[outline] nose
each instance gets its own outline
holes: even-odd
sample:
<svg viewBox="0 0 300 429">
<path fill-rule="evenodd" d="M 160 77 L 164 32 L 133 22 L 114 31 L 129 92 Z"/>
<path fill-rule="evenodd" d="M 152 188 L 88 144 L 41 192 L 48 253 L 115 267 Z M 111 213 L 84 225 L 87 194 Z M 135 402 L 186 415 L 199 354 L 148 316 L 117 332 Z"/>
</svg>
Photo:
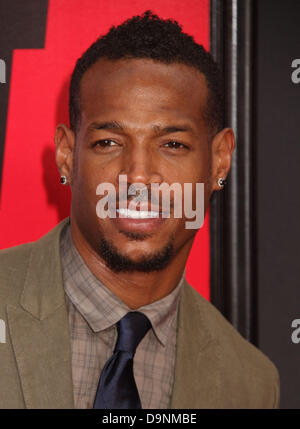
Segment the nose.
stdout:
<svg viewBox="0 0 300 429">
<path fill-rule="evenodd" d="M 149 146 L 140 144 L 142 145 L 136 145 L 127 150 L 125 155 L 122 161 L 122 166 L 120 174 L 126 174 L 127 178 L 128 184 L 137 183 L 142 183 L 146 185 L 150 185 L 152 183 L 161 183 L 163 180 L 161 173 L 158 171 L 159 167 L 159 162 L 156 155 L 149 148 Z"/>
</svg>

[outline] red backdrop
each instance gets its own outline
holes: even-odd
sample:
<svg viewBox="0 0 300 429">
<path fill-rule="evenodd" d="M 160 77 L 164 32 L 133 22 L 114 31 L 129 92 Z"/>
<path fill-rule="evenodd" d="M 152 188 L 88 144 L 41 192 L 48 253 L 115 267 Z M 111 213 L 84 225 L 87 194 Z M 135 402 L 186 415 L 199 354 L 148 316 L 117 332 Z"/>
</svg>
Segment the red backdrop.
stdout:
<svg viewBox="0 0 300 429">
<path fill-rule="evenodd" d="M 5 147 L 0 215 L 0 249 L 38 239 L 57 224 L 60 220 L 69 215 L 70 199 L 70 190 L 60 185 L 55 160 L 55 147 L 53 139 L 56 124 L 60 122 L 68 122 L 68 87 L 70 74 L 78 57 L 99 35 L 104 33 L 113 25 L 117 25 L 135 14 L 140 14 L 149 8 L 163 18 L 174 18 L 182 25 L 184 31 L 193 35 L 196 41 L 209 49 L 209 0 L 86 0 L 50 0 L 48 8 L 45 47 L 39 50 L 15 50 L 13 56 Z M 205 297 L 209 299 L 209 219 L 207 214 L 204 225 L 197 234 L 187 265 L 187 280 Z"/>
</svg>

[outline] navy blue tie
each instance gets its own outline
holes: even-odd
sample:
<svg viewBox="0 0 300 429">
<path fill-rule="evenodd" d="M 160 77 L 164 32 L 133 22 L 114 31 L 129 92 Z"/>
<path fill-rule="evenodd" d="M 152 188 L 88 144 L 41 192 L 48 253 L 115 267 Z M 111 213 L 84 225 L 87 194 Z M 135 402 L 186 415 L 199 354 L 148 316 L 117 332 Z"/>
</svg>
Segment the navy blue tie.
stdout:
<svg viewBox="0 0 300 429">
<path fill-rule="evenodd" d="M 133 371 L 133 360 L 137 346 L 150 328 L 151 324 L 148 318 L 143 314 L 139 312 L 129 312 L 117 323 L 118 333 L 118 337 L 113 355 L 109 358 L 104 367 L 101 374 L 93 408 L 96 409 L 141 409 L 141 404 L 137 387 L 135 381 Z"/>
</svg>

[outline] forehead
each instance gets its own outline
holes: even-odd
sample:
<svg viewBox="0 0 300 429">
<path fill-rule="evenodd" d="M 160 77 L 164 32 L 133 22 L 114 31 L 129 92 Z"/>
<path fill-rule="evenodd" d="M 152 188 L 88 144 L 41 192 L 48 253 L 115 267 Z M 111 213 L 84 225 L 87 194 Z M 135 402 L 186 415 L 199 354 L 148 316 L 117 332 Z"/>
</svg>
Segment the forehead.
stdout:
<svg viewBox="0 0 300 429">
<path fill-rule="evenodd" d="M 206 106 L 208 91 L 205 76 L 195 68 L 179 63 L 166 64 L 149 59 L 127 59 L 117 60 L 99 59 L 83 76 L 81 83 L 80 93 L 81 115 L 85 122 L 96 120 L 102 115 L 118 114 L 137 119 L 150 120 L 150 116 L 157 120 L 161 116 L 176 118 L 188 119 L 199 124 L 203 123 L 203 113 Z"/>
</svg>

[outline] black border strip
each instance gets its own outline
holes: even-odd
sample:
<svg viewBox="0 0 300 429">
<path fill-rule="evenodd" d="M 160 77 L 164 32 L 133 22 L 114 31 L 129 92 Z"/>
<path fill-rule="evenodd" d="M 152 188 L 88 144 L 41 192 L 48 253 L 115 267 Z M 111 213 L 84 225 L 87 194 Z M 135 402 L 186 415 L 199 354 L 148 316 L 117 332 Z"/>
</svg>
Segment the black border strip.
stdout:
<svg viewBox="0 0 300 429">
<path fill-rule="evenodd" d="M 210 4 L 211 34 L 211 52 L 218 63 L 224 76 L 225 94 L 225 126 L 233 127 L 236 137 L 236 148 L 226 188 L 212 196 L 210 208 L 211 288 L 211 301 L 246 339 L 256 344 L 257 338 L 256 289 L 255 291 L 257 271 L 255 255 L 256 229 L 254 219 L 254 164 L 253 119 L 253 37 L 253 19 L 255 2 L 251 0 L 211 0 Z"/>
<path fill-rule="evenodd" d="M 48 0 L 0 0 L 0 16 L 1 20 L 0 29 L 0 58 L 4 60 L 6 64 L 6 84 L 0 84 L 0 209 L 1 207 L 1 188 L 3 168 L 3 164 L 5 152 L 5 145 L 7 118 L 7 114 L 10 92 L 10 81 L 12 65 L 13 49 L 39 49 L 44 48 L 46 29 L 48 5 Z M 25 68 L 24 73 L 27 73 Z"/>
</svg>

